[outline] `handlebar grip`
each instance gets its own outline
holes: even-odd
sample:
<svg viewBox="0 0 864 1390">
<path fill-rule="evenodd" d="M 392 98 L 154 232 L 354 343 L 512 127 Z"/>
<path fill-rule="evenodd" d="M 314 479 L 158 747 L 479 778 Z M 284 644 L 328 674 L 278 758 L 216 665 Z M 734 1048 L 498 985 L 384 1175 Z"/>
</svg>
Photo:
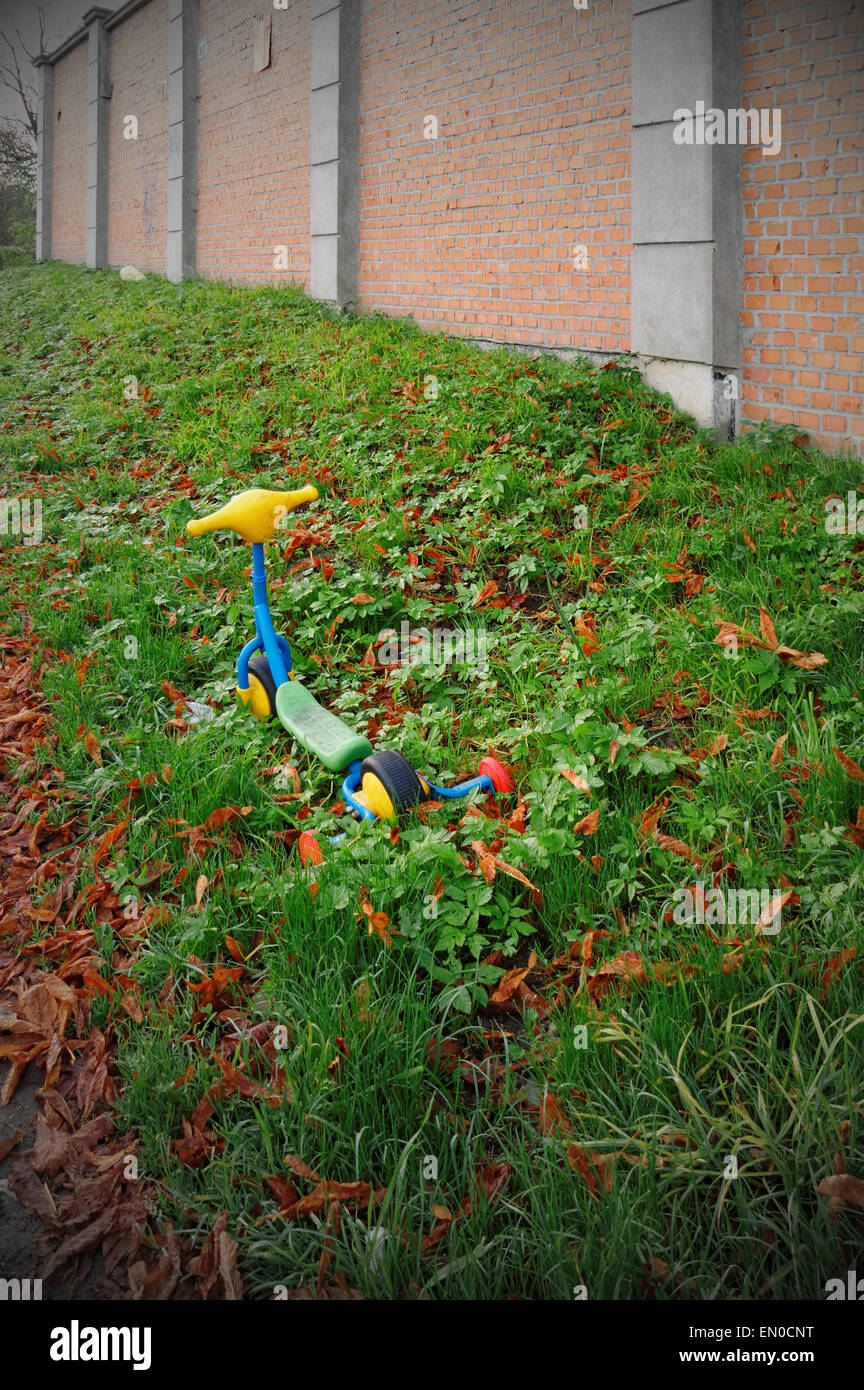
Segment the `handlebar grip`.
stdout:
<svg viewBox="0 0 864 1390">
<path fill-rule="evenodd" d="M 315 486 L 310 484 L 300 489 L 282 494 L 285 499 L 291 499 L 276 503 L 277 508 L 281 505 L 290 510 L 298 506 L 317 500 L 318 496 L 318 490 Z"/>
<path fill-rule="evenodd" d="M 207 516 L 190 520 L 187 524 L 187 533 L 193 537 L 218 529 L 234 530 L 244 541 L 255 543 L 269 540 L 285 514 L 297 507 L 318 498 L 318 489 L 310 484 L 291 492 L 262 489 L 249 489 L 237 495 L 217 511 Z"/>
<path fill-rule="evenodd" d="M 219 514 L 218 512 L 208 517 L 190 520 L 187 524 L 186 529 L 188 534 L 194 538 L 209 531 L 218 528 L 219 522 L 218 520 Z"/>
</svg>

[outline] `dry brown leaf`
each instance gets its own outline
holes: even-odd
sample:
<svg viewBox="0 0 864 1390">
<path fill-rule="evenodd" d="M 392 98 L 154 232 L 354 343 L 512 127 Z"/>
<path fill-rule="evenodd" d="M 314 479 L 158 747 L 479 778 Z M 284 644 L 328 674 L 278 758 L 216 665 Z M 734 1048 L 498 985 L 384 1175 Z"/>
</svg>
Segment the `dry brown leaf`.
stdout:
<svg viewBox="0 0 864 1390">
<path fill-rule="evenodd" d="M 846 948 L 830 959 L 821 977 L 820 993 L 823 1001 L 826 999 L 831 986 L 837 978 L 845 964 L 855 959 L 856 955 L 856 947 Z"/>
<path fill-rule="evenodd" d="M 473 602 L 472 606 L 476 609 L 498 592 L 498 584 L 493 580 L 488 580 L 481 588 L 478 592 Z"/>
<path fill-rule="evenodd" d="M 106 832 L 99 840 L 93 859 L 93 865 L 95 869 L 110 847 L 116 843 L 126 829 L 128 822 L 124 819 Z"/>
<path fill-rule="evenodd" d="M 788 733 L 784 733 L 775 743 L 773 749 L 770 759 L 770 767 L 777 767 L 782 760 L 784 755 L 784 748 L 788 738 Z"/>
<path fill-rule="evenodd" d="M 683 842 L 656 830 L 653 837 L 659 847 L 674 853 L 685 859 L 698 865 L 704 862 L 698 854 Z"/>
<path fill-rule="evenodd" d="M 103 760 L 100 746 L 94 734 L 88 731 L 85 735 L 84 739 L 86 751 L 93 761 L 99 766 L 103 766 Z"/>
<path fill-rule="evenodd" d="M 848 775 L 855 780 L 864 783 L 864 770 L 841 750 L 833 745 L 833 750 L 841 766 Z"/>
<path fill-rule="evenodd" d="M 763 639 L 767 645 L 772 650 L 777 650 L 778 646 L 778 642 L 773 622 L 766 610 L 760 608 L 760 631 Z"/>
<path fill-rule="evenodd" d="M 864 1208 L 864 1181 L 844 1173 L 832 1175 L 821 1180 L 816 1186 L 817 1193 L 829 1197 L 829 1206 L 836 1209 L 843 1206 Z"/>
<path fill-rule="evenodd" d="M 755 934 L 765 933 L 785 906 L 791 902 L 800 903 L 800 898 L 793 888 L 773 897 L 762 910 L 755 925 Z"/>
<path fill-rule="evenodd" d="M 593 811 L 574 824 L 573 831 L 576 834 L 581 834 L 585 836 L 593 835 L 597 829 L 599 821 L 600 810 L 598 808 Z"/>
<path fill-rule="evenodd" d="M 298 1176 L 313 1182 L 318 1183 L 321 1181 L 320 1177 L 311 1167 L 298 1157 L 290 1154 L 285 1154 L 283 1161 L 287 1167 Z"/>
<path fill-rule="evenodd" d="M 567 1156 L 571 1167 L 582 1177 L 592 1195 L 599 1199 L 602 1191 L 610 1192 L 612 1187 L 612 1170 L 615 1156 L 606 1156 L 594 1150 L 588 1150 L 581 1146 L 575 1144 L 568 1147 Z"/>
</svg>

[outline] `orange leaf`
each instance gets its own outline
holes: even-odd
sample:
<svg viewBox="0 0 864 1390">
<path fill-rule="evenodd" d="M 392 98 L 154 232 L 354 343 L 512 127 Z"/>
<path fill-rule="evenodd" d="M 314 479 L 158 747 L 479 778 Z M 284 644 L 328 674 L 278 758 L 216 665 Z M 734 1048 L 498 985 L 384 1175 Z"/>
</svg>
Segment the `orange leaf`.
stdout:
<svg viewBox="0 0 864 1390">
<path fill-rule="evenodd" d="M 664 797 L 654 803 L 641 816 L 637 828 L 637 836 L 642 841 L 652 838 L 656 832 L 657 823 L 669 804 L 668 798 Z"/>
<path fill-rule="evenodd" d="M 248 816 L 254 810 L 252 806 L 241 807 L 237 806 L 229 806 L 216 809 L 203 823 L 203 831 L 208 832 L 218 830 L 235 818 Z"/>
<path fill-rule="evenodd" d="M 498 584 L 493 580 L 488 580 L 481 588 L 478 592 L 474 600 L 472 605 L 475 609 L 494 595 L 498 590 Z"/>
<path fill-rule="evenodd" d="M 392 945 L 392 935 L 388 928 L 390 919 L 387 914 L 379 911 L 374 911 L 368 914 L 368 919 L 369 925 L 368 930 L 370 935 L 374 933 L 378 935 L 388 950 Z"/>
<path fill-rule="evenodd" d="M 543 1134 L 555 1134 L 562 1130 L 572 1133 L 573 1127 L 563 1111 L 559 1102 L 555 1096 L 546 1092 L 541 1100 L 540 1109 L 539 1126 Z"/>
<path fill-rule="evenodd" d="M 770 759 L 770 767 L 776 767 L 782 761 L 784 754 L 784 746 L 788 738 L 788 733 L 784 733 L 775 743 Z"/>
<path fill-rule="evenodd" d="M 573 827 L 574 833 L 580 833 L 586 836 L 594 834 L 598 826 L 600 810 L 597 808 L 579 821 Z"/>
<path fill-rule="evenodd" d="M 589 796 L 591 795 L 590 789 L 588 784 L 584 777 L 570 769 L 561 769 L 561 775 L 577 789 Z"/>
<path fill-rule="evenodd" d="M 816 1191 L 821 1195 L 829 1197 L 829 1206 L 864 1207 L 864 1181 L 845 1173 L 825 1177 L 816 1185 Z"/>
<path fill-rule="evenodd" d="M 760 608 L 760 632 L 763 639 L 771 649 L 776 651 L 778 646 L 778 642 L 773 622 L 770 616 L 764 609 Z"/>
<path fill-rule="evenodd" d="M 856 763 L 838 748 L 833 745 L 833 750 L 838 760 L 846 773 L 856 781 L 864 782 L 864 770 Z"/>
<path fill-rule="evenodd" d="M 799 669 L 810 670 L 816 669 L 826 664 L 828 659 L 824 654 L 817 652 L 801 652 L 785 646 L 777 647 L 777 656 L 784 662 L 788 659 L 790 665 Z"/>
<path fill-rule="evenodd" d="M 87 732 L 84 739 L 86 751 L 96 764 L 102 767 L 103 763 L 101 748 L 94 734 L 90 732 Z"/>
<path fill-rule="evenodd" d="M 856 947 L 851 947 L 843 950 L 831 959 L 822 974 L 820 991 L 822 1000 L 826 999 L 831 986 L 839 975 L 843 965 L 855 958 L 856 954 Z"/>
<path fill-rule="evenodd" d="M 318 1174 L 302 1160 L 290 1154 L 285 1154 L 283 1161 L 290 1170 L 300 1177 L 316 1183 L 320 1182 L 321 1180 Z"/>
<path fill-rule="evenodd" d="M 500 1004 L 505 1003 L 512 999 L 519 986 L 530 972 L 530 966 L 522 969 L 515 969 L 508 971 L 501 977 L 495 990 L 489 997 L 490 1004 Z"/>
<path fill-rule="evenodd" d="M 104 834 L 99 841 L 93 859 L 93 866 L 95 869 L 110 847 L 121 837 L 127 826 L 127 821 L 123 820 Z"/>
<path fill-rule="evenodd" d="M 654 839 L 658 846 L 676 854 L 694 863 L 699 864 L 703 862 L 698 854 L 683 842 L 660 832 L 655 832 Z"/>
<path fill-rule="evenodd" d="M 757 935 L 767 931 L 785 906 L 791 902 L 800 903 L 800 899 L 794 889 L 790 889 L 782 894 L 774 896 L 761 911 L 755 926 L 755 931 Z"/>
<path fill-rule="evenodd" d="M 611 1191 L 612 1183 L 612 1159 L 592 1150 L 573 1144 L 567 1150 L 568 1160 L 572 1168 L 582 1177 L 593 1196 L 599 1198 L 602 1190 Z"/>
<path fill-rule="evenodd" d="M 539 891 L 535 885 L 526 877 L 522 871 L 510 865 L 496 855 L 495 858 L 495 867 L 502 872 L 531 889 L 535 894 Z"/>
</svg>

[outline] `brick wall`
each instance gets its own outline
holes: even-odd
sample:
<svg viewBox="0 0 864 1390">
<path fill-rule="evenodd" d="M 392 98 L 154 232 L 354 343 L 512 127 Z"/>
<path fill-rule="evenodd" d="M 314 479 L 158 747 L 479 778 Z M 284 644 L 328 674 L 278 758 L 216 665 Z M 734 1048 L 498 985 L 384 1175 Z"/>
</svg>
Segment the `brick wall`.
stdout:
<svg viewBox="0 0 864 1390">
<path fill-rule="evenodd" d="M 84 264 L 86 257 L 87 114 L 87 76 L 88 46 L 86 40 L 77 45 L 56 64 L 54 77 L 53 152 L 52 258 Z"/>
<path fill-rule="evenodd" d="M 472 0 L 360 0 L 359 80 L 359 301 L 364 308 L 413 317 L 423 326 L 510 343 L 611 353 L 630 351 L 631 167 L 631 25 L 637 24 L 627 0 Z M 864 454 L 864 298 L 861 293 L 864 171 L 864 3 L 860 0 L 743 0 L 743 103 L 781 115 L 781 152 L 773 157 L 757 145 L 743 148 L 744 247 L 742 419 L 792 424 L 823 448 Z M 315 5 L 301 0 L 277 10 L 270 0 L 199 0 L 197 270 L 205 277 L 310 284 L 310 49 Z M 114 94 L 110 104 L 108 259 L 165 272 L 166 225 L 168 0 L 150 0 L 108 33 Z M 55 64 L 53 256 L 81 262 L 86 252 L 87 41 L 78 43 Z M 269 65 L 256 73 L 252 55 L 262 19 L 271 25 Z M 665 356 L 682 368 L 693 363 L 685 325 Z M 317 27 L 318 42 L 335 43 L 334 25 L 326 18 Z M 122 138 L 125 115 L 138 117 L 138 141 Z M 684 79 L 696 79 L 697 57 L 684 51 Z M 681 22 L 693 24 L 693 6 L 681 5 Z M 644 62 L 636 74 L 641 93 L 647 79 Z"/>
<path fill-rule="evenodd" d="M 111 32 L 110 73 L 113 93 L 110 105 L 108 259 L 111 265 L 135 264 L 139 269 L 165 273 L 166 263 L 167 152 L 167 0 L 153 0 Z M 124 121 L 129 115 L 137 118 L 137 139 L 124 138 Z"/>
<path fill-rule="evenodd" d="M 617 351 L 629 349 L 630 184 L 629 55 L 630 6 L 618 0 L 592 0 L 586 10 L 537 0 L 369 0 L 364 0 L 361 29 L 359 294 L 364 307 L 411 314 L 419 324 L 511 342 Z M 438 139 L 424 139 L 424 116 L 438 117 Z M 573 247 L 587 247 L 587 271 L 573 268 Z"/>
<path fill-rule="evenodd" d="M 203 49 L 199 61 L 198 274 L 247 281 L 295 281 L 308 288 L 310 223 L 309 154 L 309 0 L 293 0 L 285 11 L 259 0 L 200 0 L 199 35 Z M 262 72 L 252 70 L 255 22 L 264 16 L 271 18 L 271 65 Z M 287 269 L 274 269 L 275 246 L 287 246 Z"/>
<path fill-rule="evenodd" d="M 825 0 L 819 3 L 792 3 L 788 0 L 746 0 L 744 7 L 744 104 L 782 109 L 782 149 L 775 159 L 754 148 L 744 149 L 745 275 L 742 314 L 745 332 L 742 407 L 745 420 L 771 419 L 800 426 L 816 444 L 830 451 L 845 448 L 860 454 L 864 437 L 864 299 L 861 291 L 864 170 L 864 9 L 859 0 Z"/>
</svg>

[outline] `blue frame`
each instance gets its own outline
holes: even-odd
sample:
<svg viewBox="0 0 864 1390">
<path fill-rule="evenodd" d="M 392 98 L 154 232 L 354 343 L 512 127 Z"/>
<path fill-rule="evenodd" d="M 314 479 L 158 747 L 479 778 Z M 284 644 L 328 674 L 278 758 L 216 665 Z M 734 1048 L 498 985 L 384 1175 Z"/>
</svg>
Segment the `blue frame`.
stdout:
<svg viewBox="0 0 864 1390">
<path fill-rule="evenodd" d="M 248 670 L 249 660 L 257 651 L 264 650 L 277 688 L 289 680 L 292 669 L 292 659 L 288 641 L 276 633 L 269 608 L 263 544 L 255 542 L 253 546 L 253 567 L 252 571 L 255 636 L 249 640 L 240 652 L 237 663 L 237 683 L 240 690 L 249 689 Z"/>
</svg>

